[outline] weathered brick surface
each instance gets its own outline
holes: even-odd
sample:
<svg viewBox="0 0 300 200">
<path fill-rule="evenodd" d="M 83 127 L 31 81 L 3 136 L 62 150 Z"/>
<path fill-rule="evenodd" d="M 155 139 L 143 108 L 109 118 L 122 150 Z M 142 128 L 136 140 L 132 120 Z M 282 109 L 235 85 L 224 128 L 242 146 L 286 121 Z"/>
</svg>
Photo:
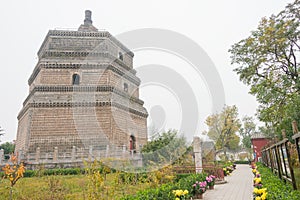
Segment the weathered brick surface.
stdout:
<svg viewBox="0 0 300 200">
<path fill-rule="evenodd" d="M 58 147 L 59 151 L 70 153 L 73 146 L 83 149 L 89 149 L 92 145 L 93 149 L 103 149 L 106 145 L 125 146 L 129 149 L 131 135 L 135 136 L 137 148 L 147 142 L 147 112 L 139 98 L 139 87 L 140 81 L 132 68 L 133 53 L 118 41 L 107 32 L 58 31 L 54 30 L 48 33 L 38 53 L 39 60 L 29 80 L 30 92 L 18 117 L 19 122 L 16 145 L 16 151 L 21 150 L 27 153 L 35 152 L 38 146 L 41 152 L 53 152 L 54 148 Z M 73 74 L 77 74 L 81 77 L 79 85 L 73 85 Z M 123 59 L 119 59 L 119 53 L 123 54 Z M 129 89 L 123 89 L 126 83 Z"/>
</svg>

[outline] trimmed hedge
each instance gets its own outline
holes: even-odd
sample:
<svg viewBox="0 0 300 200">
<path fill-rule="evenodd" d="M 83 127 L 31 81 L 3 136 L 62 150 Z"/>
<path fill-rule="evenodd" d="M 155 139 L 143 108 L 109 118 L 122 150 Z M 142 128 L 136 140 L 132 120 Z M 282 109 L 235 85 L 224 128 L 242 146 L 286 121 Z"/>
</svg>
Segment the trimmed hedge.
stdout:
<svg viewBox="0 0 300 200">
<path fill-rule="evenodd" d="M 250 164 L 250 162 L 249 161 L 241 160 L 237 160 L 239 161 L 234 161 L 235 164 Z"/>
<path fill-rule="evenodd" d="M 85 169 L 77 168 L 69 168 L 65 169 L 54 169 L 36 170 L 26 170 L 24 174 L 24 177 L 30 177 L 43 176 L 60 175 L 74 175 L 83 174 L 85 173 Z M 0 177 L 2 177 L 4 176 L 4 172 L 0 172 Z"/>
<path fill-rule="evenodd" d="M 154 200 L 152 199 L 159 200 L 174 200 L 175 198 L 173 193 L 172 192 L 173 190 L 180 189 L 185 190 L 185 189 L 189 191 L 189 195 L 188 193 L 187 198 L 188 199 L 192 196 L 191 191 L 192 193 L 192 185 L 197 181 L 204 181 L 207 175 L 207 174 L 203 173 L 201 174 L 193 174 L 188 176 L 184 178 L 179 179 L 177 182 L 173 182 L 166 184 L 161 185 L 160 187 L 143 190 L 134 195 L 129 195 L 122 198 L 120 199 L 123 200 Z"/>
<path fill-rule="evenodd" d="M 268 198 L 267 196 L 268 199 L 277 200 L 299 200 L 300 198 L 300 191 L 296 190 L 292 190 L 294 189 L 290 183 L 286 183 L 275 175 L 274 175 L 270 169 L 264 166 L 260 163 L 257 163 L 257 167 L 259 172 L 260 172 L 262 179 L 262 183 L 265 188 L 267 188 Z"/>
</svg>

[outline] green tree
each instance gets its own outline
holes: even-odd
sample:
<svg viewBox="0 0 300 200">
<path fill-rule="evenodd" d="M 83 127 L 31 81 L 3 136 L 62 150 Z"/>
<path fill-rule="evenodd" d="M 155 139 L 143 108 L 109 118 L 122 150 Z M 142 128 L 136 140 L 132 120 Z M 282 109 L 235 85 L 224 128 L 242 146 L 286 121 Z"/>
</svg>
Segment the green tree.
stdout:
<svg viewBox="0 0 300 200">
<path fill-rule="evenodd" d="M 242 137 L 242 142 L 244 146 L 245 147 L 249 149 L 251 148 L 251 137 L 254 132 L 255 132 L 256 128 L 256 124 L 254 123 L 254 119 L 253 117 L 245 116 L 242 120 L 242 125 L 239 131 L 239 132 Z"/>
<path fill-rule="evenodd" d="M 11 142 L 8 142 L 4 143 L 0 145 L 0 149 L 3 149 L 4 150 L 4 154 L 9 154 L 13 153 L 15 148 L 15 144 Z"/>
<path fill-rule="evenodd" d="M 239 75 L 241 81 L 250 86 L 250 93 L 256 96 L 257 101 L 260 103 L 258 110 L 258 115 L 259 119 L 267 124 L 267 126 L 275 126 L 275 131 L 279 134 L 282 128 L 288 129 L 290 133 L 292 119 L 300 120 L 300 77 L 299 79 L 300 66 L 298 61 L 300 54 L 300 0 L 296 0 L 294 3 L 288 4 L 286 8 L 278 14 L 270 17 L 262 19 L 257 29 L 251 32 L 250 36 L 233 45 L 229 51 L 231 54 L 232 63 L 239 66 L 233 70 Z"/>
<path fill-rule="evenodd" d="M 169 130 L 169 131 L 158 134 L 155 135 L 153 139 L 143 146 L 142 150 L 143 156 L 143 160 L 144 160 L 146 164 L 152 165 L 154 163 L 158 166 L 163 165 L 170 164 L 174 163 L 177 159 L 181 158 L 183 154 L 187 151 L 188 148 L 186 140 L 184 136 L 180 136 L 177 131 L 173 130 Z"/>
<path fill-rule="evenodd" d="M 206 123 L 209 129 L 208 134 L 209 137 L 214 141 L 216 145 L 216 149 L 219 150 L 223 149 L 225 156 L 226 154 L 226 148 L 233 150 L 236 150 L 239 146 L 240 139 L 236 134 L 240 127 L 241 126 L 240 121 L 238 118 L 238 110 L 236 106 L 225 106 L 222 111 L 221 113 L 217 113 L 209 116 L 206 120 Z"/>
</svg>

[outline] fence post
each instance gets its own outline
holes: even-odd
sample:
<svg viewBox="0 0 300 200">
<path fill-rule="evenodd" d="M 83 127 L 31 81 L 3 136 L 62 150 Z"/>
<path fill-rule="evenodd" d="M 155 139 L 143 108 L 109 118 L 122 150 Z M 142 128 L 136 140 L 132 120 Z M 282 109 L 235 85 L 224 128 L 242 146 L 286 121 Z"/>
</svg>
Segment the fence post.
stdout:
<svg viewBox="0 0 300 200">
<path fill-rule="evenodd" d="M 107 145 L 106 148 L 106 156 L 105 154 L 106 158 L 109 156 L 109 145 Z"/>
<path fill-rule="evenodd" d="M 71 158 L 71 162 L 74 162 L 76 159 L 76 148 L 74 145 L 72 148 Z"/>
<path fill-rule="evenodd" d="M 126 155 L 126 146 L 127 145 L 123 144 L 122 149 L 122 157 L 124 158 L 128 157 Z"/>
<path fill-rule="evenodd" d="M 58 147 L 54 147 L 53 161 L 53 162 L 57 162 L 58 160 Z"/>
<path fill-rule="evenodd" d="M 35 159 L 37 163 L 39 163 L 40 157 L 40 147 L 37 147 L 36 151 L 36 155 Z"/>
<path fill-rule="evenodd" d="M 292 122 L 293 134 L 297 134 L 299 132 L 298 129 L 297 122 L 295 120 Z"/>
<path fill-rule="evenodd" d="M 92 161 L 93 153 L 93 146 L 89 146 L 89 153 L 88 157 L 89 161 Z"/>
<path fill-rule="evenodd" d="M 0 165 L 2 165 L 2 163 L 4 160 L 4 150 L 2 148 L 0 151 Z"/>
</svg>

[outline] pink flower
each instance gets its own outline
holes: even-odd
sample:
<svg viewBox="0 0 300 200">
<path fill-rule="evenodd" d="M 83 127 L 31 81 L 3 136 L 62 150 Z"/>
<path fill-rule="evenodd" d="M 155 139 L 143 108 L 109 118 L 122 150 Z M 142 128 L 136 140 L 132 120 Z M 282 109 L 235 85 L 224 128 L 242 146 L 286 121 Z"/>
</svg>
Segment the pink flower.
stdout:
<svg viewBox="0 0 300 200">
<path fill-rule="evenodd" d="M 200 183 L 200 187 L 204 187 L 205 188 L 207 184 L 205 180 L 204 182 L 202 182 Z"/>
<path fill-rule="evenodd" d="M 206 181 L 209 183 L 213 181 L 214 180 L 210 177 L 206 177 Z"/>
<path fill-rule="evenodd" d="M 217 177 L 213 175 L 208 176 L 211 177 L 213 179 L 215 179 Z"/>
</svg>

